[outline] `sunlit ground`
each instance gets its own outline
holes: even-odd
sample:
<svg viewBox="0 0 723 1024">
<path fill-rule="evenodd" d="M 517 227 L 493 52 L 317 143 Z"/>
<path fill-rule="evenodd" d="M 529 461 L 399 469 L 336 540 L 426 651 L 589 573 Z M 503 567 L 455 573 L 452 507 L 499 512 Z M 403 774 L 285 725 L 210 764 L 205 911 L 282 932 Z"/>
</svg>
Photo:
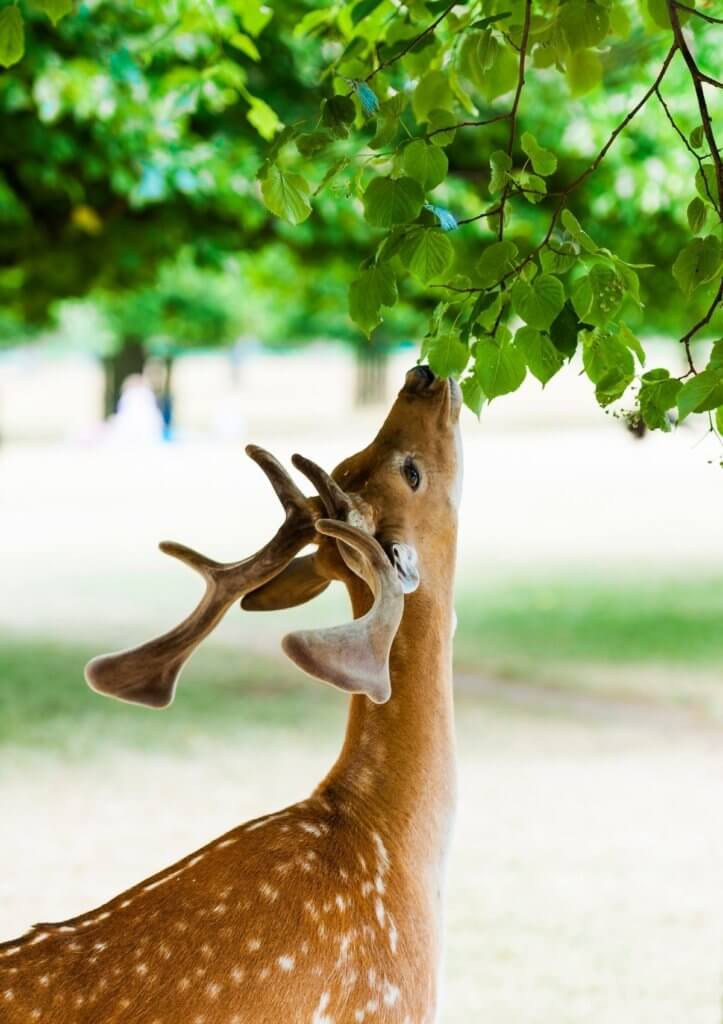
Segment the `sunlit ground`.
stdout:
<svg viewBox="0 0 723 1024">
<path fill-rule="evenodd" d="M 445 1024 L 579 1024 L 709 1024 L 720 1020 L 723 985 L 723 558 L 721 474 L 690 450 L 695 437 L 656 438 L 640 446 L 607 420 L 522 423 L 496 416 L 466 426 L 467 469 L 461 538 L 456 675 L 461 797 L 450 867 Z M 87 445 L 9 445 L 0 450 L 0 808 L 0 940 L 22 932 L 32 921 L 62 919 L 99 903 L 240 821 L 304 796 L 329 766 L 342 739 L 345 699 L 279 660 L 278 640 L 291 624 L 339 620 L 344 599 L 332 593 L 293 614 L 256 617 L 235 612 L 190 665 L 173 708 L 158 714 L 105 701 L 85 690 L 80 671 L 90 654 L 146 638 L 186 614 L 200 587 L 187 569 L 156 553 L 158 539 L 174 537 L 219 558 L 238 558 L 262 544 L 279 514 L 259 472 L 233 445 L 198 442 L 137 452 Z M 252 437 L 285 458 L 297 447 L 327 466 L 367 441 L 380 416 L 378 410 L 323 430 L 259 423 Z"/>
</svg>

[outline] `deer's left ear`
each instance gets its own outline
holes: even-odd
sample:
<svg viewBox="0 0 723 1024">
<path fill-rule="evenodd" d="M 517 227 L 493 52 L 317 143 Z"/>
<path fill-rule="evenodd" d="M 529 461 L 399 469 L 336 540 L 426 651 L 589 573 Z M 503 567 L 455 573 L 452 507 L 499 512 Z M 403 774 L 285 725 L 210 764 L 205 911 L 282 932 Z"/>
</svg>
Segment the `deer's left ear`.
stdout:
<svg viewBox="0 0 723 1024">
<path fill-rule="evenodd" d="M 397 573 L 404 594 L 412 593 L 418 588 L 420 580 L 419 574 L 417 554 L 414 548 L 404 543 L 394 543 L 391 547 L 391 559 Z"/>
</svg>

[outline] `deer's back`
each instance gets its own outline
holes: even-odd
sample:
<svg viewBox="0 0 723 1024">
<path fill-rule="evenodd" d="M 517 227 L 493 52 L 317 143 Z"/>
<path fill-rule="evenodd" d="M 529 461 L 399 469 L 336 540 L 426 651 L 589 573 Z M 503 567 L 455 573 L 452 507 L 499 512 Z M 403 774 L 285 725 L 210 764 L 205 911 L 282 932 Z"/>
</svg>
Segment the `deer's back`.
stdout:
<svg viewBox="0 0 723 1024">
<path fill-rule="evenodd" d="M 405 873 L 401 857 L 396 863 L 394 841 L 318 796 L 279 813 L 244 825 L 87 915 L 60 924 L 38 925 L 23 939 L 0 946 L 0 1018 L 7 1024 L 115 1024 L 358 1024 L 423 1024 L 435 999 L 436 950 L 432 907 L 427 906 L 423 885 Z"/>
</svg>

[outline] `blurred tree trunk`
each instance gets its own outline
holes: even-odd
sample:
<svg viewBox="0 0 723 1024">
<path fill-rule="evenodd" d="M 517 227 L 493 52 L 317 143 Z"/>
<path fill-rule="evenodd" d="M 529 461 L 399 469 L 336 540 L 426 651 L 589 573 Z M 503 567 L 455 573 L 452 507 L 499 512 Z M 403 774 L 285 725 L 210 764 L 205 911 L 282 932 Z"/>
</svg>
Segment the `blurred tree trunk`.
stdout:
<svg viewBox="0 0 723 1024">
<path fill-rule="evenodd" d="M 387 380 L 388 358 L 387 352 L 370 345 L 356 349 L 356 367 L 354 400 L 356 406 L 361 406 L 381 403 L 385 401 L 387 390 Z"/>
<path fill-rule="evenodd" d="M 115 413 L 121 393 L 123 382 L 130 376 L 134 374 L 142 374 L 145 365 L 146 355 L 141 339 L 137 336 L 127 336 L 123 340 L 119 350 L 115 353 L 103 359 L 103 365 L 105 378 L 104 397 L 104 417 L 108 418 Z"/>
</svg>

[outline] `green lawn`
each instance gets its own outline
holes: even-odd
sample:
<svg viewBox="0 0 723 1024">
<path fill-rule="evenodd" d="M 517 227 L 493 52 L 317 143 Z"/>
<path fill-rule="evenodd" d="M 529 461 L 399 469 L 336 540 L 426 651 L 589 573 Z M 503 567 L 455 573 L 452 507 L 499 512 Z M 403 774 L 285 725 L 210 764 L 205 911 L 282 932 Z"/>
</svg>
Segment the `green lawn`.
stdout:
<svg viewBox="0 0 723 1024">
<path fill-rule="evenodd" d="M 654 700 L 720 705 L 723 693 L 723 631 L 723 579 L 695 583 L 581 582 L 513 584 L 500 588 L 461 592 L 457 601 L 456 665 L 465 676 L 517 680 L 541 686 L 554 684 L 581 691 Z M 39 750 L 52 748 L 77 757 L 108 746 L 153 747 L 164 744 L 181 751 L 210 736 L 227 737 L 239 731 L 277 734 L 302 725 L 313 734 L 342 718 L 345 698 L 304 678 L 282 657 L 247 656 L 238 650 L 209 646 L 196 655 L 184 674 L 174 706 L 163 714 L 105 699 L 89 691 L 82 678 L 83 664 L 98 651 L 97 643 L 84 645 L 9 635 L 0 638 L 0 744 Z"/>
<path fill-rule="evenodd" d="M 458 596 L 457 609 L 459 620 L 456 645 L 457 661 L 471 668 L 491 668 L 507 661 L 533 663 L 585 663 L 639 665 L 661 664 L 709 668 L 723 667 L 723 577 L 696 582 L 631 580 L 618 582 L 588 581 L 515 584 L 497 589 L 465 590 Z"/>
</svg>

